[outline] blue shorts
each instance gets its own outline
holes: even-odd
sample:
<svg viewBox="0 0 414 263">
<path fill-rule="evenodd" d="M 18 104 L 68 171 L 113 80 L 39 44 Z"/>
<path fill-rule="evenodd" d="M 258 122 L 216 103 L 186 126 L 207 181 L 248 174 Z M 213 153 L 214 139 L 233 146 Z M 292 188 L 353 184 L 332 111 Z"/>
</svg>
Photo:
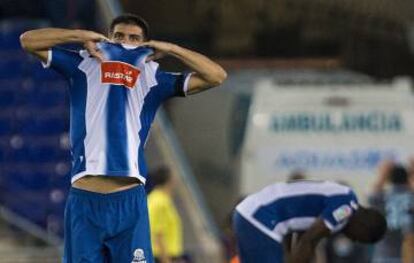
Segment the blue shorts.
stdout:
<svg viewBox="0 0 414 263">
<path fill-rule="evenodd" d="M 63 263 L 102 263 L 106 262 L 117 263 L 153 263 L 153 259 L 151 247 L 149 223 L 146 195 L 143 184 L 130 189 L 114 193 L 106 194 L 95 193 L 74 188 L 71 188 L 68 198 L 65 211 L 65 241 Z"/>
<path fill-rule="evenodd" d="M 236 235 L 239 257 L 241 263 L 283 263 L 283 247 L 280 243 L 273 239 L 268 236 L 255 227 L 236 211 L 235 211 L 233 215 L 233 227 Z"/>
</svg>

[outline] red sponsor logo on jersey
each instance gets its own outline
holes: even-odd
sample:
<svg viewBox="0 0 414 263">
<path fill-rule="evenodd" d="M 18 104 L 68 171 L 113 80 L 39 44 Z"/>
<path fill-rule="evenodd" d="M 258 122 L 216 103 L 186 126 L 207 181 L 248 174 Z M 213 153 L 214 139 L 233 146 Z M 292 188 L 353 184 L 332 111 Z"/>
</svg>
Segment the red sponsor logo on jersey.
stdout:
<svg viewBox="0 0 414 263">
<path fill-rule="evenodd" d="M 101 65 L 101 82 L 107 84 L 123 85 L 128 88 L 134 88 L 136 82 L 140 73 L 140 71 L 135 67 L 129 64 L 123 62 L 113 61 L 108 62 L 103 62 Z"/>
</svg>

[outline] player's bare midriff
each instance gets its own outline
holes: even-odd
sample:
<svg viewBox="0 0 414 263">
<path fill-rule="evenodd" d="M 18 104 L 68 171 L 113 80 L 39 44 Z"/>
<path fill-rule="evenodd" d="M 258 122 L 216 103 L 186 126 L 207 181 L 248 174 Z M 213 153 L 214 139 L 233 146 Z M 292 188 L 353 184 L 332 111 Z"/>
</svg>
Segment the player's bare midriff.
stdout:
<svg viewBox="0 0 414 263">
<path fill-rule="evenodd" d="M 93 192 L 102 193 L 106 194 L 107 193 L 111 193 L 120 191 L 125 190 L 131 188 L 140 184 L 137 178 L 129 177 L 122 177 L 100 176 L 96 176 L 88 175 L 79 179 L 72 184 L 72 187 Z"/>
</svg>

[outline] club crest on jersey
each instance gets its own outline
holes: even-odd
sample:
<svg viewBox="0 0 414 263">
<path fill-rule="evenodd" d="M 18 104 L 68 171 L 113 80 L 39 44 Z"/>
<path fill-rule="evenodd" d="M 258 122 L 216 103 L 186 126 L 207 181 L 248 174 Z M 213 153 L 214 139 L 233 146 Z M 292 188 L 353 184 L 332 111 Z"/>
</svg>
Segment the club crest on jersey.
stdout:
<svg viewBox="0 0 414 263">
<path fill-rule="evenodd" d="M 134 257 L 131 263 L 147 263 L 147 261 L 146 261 L 143 249 L 138 248 L 137 250 L 136 248 L 133 254 Z"/>
<path fill-rule="evenodd" d="M 117 61 L 110 61 L 106 62 L 101 62 L 101 82 L 105 84 L 123 85 L 128 88 L 134 88 L 136 82 L 140 73 L 139 69 L 129 64 L 123 62 Z"/>
<path fill-rule="evenodd" d="M 352 208 L 348 205 L 342 205 L 333 212 L 333 216 L 337 222 L 341 222 L 346 219 L 350 217 L 352 214 Z"/>
</svg>

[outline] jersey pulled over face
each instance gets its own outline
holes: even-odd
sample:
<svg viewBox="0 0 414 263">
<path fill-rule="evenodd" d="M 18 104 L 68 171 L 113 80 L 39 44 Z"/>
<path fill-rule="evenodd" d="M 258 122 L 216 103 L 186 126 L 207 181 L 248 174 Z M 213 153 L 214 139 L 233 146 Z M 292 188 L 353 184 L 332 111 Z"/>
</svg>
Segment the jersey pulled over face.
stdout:
<svg viewBox="0 0 414 263">
<path fill-rule="evenodd" d="M 260 191 L 249 196 L 236 207 L 237 212 L 261 231 L 275 240 L 281 242 L 286 234 L 297 231 L 305 231 L 314 223 L 317 218 L 322 218 L 327 228 L 334 232 L 340 231 L 345 226 L 349 219 L 358 207 L 358 202 L 355 193 L 348 187 L 336 183 L 330 182 L 297 181 L 289 183 L 277 183 L 269 186 Z"/>
<path fill-rule="evenodd" d="M 144 158 L 144 145 L 157 109 L 163 101 L 174 96 L 184 96 L 187 88 L 188 75 L 160 71 L 156 62 L 145 62 L 146 57 L 153 53 L 151 49 L 141 47 L 128 49 L 119 44 L 103 42 L 97 45 L 103 54 L 104 61 L 100 62 L 85 51 L 75 52 L 56 47 L 50 50 L 48 65 L 63 75 L 69 81 L 70 105 L 70 134 L 72 161 L 72 183 L 85 175 L 118 176 L 126 176 L 138 178 L 141 182 L 145 184 L 147 171 Z"/>
</svg>

